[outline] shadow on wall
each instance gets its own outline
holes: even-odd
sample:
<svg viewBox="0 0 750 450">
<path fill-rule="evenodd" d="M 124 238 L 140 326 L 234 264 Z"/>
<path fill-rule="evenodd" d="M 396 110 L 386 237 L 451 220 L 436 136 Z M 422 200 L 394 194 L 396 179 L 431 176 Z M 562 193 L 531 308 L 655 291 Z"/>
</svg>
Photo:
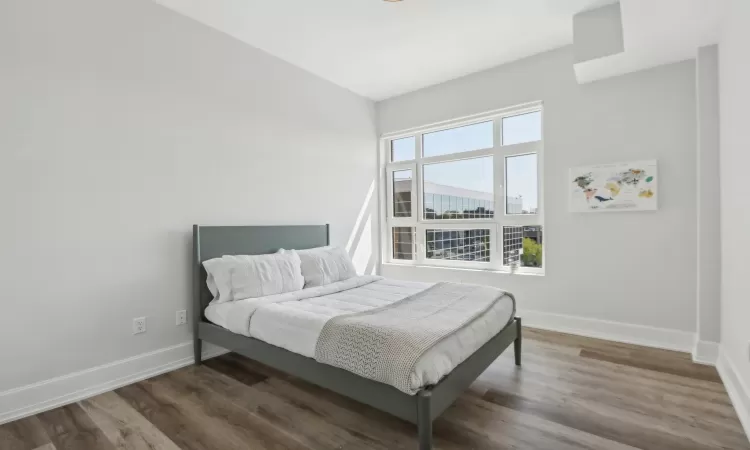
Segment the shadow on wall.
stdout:
<svg viewBox="0 0 750 450">
<path fill-rule="evenodd" d="M 373 233 L 373 214 L 375 206 L 375 180 L 373 180 L 370 185 L 364 200 L 345 248 L 351 257 L 358 272 L 366 275 L 375 274 L 376 268 L 376 254 L 373 242 L 374 238 Z"/>
</svg>

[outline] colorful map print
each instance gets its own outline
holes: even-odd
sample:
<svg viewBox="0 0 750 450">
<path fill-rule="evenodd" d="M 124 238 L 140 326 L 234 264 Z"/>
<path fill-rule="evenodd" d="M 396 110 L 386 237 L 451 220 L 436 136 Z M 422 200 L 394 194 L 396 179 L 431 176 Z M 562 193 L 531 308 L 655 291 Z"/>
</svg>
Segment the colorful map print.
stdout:
<svg viewBox="0 0 750 450">
<path fill-rule="evenodd" d="M 570 208 L 572 212 L 656 210 L 658 193 L 657 188 L 657 161 L 640 161 L 638 162 L 599 165 L 571 169 L 570 174 L 571 191 L 570 196 Z"/>
</svg>

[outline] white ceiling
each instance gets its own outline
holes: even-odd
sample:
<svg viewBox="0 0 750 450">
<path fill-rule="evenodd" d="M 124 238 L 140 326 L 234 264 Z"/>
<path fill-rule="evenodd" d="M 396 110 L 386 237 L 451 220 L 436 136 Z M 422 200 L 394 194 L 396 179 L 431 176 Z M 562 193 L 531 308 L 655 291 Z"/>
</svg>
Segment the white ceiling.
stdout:
<svg viewBox="0 0 750 450">
<path fill-rule="evenodd" d="M 366 97 L 379 100 L 414 90 L 572 43 L 572 16 L 581 11 L 612 2 L 612 0 L 406 0 L 396 3 L 373 0 L 155 0 L 155 1 Z"/>
</svg>

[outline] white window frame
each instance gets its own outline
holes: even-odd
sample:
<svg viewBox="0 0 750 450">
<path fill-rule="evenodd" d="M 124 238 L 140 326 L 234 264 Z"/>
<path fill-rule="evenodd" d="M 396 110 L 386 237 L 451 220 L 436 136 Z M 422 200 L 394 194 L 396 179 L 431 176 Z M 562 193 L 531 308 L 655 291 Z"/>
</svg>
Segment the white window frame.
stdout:
<svg viewBox="0 0 750 450">
<path fill-rule="evenodd" d="M 512 273 L 543 275 L 546 268 L 547 238 L 544 226 L 543 170 L 544 164 L 544 134 L 541 141 L 516 144 L 506 146 L 502 145 L 502 119 L 534 112 L 542 112 L 542 131 L 544 119 L 543 105 L 540 101 L 519 106 L 388 134 L 381 136 L 380 149 L 381 185 L 385 185 L 385 189 L 381 189 L 381 222 L 382 262 L 395 265 L 410 265 L 485 270 Z M 424 220 L 423 201 L 423 165 L 492 156 L 494 165 L 493 178 L 495 214 L 492 219 L 456 219 Z M 426 229 L 460 230 L 465 229 L 490 229 L 492 262 L 433 260 L 426 259 Z M 533 153 L 537 155 L 538 210 L 536 214 L 506 214 L 506 158 Z M 492 148 L 428 157 L 423 156 L 423 139 L 425 134 L 481 123 L 492 121 L 494 132 Z M 542 268 L 518 267 L 512 270 L 510 266 L 503 265 L 503 226 L 542 226 L 543 239 Z M 393 171 L 412 170 L 411 200 L 412 217 L 393 217 Z M 414 229 L 414 260 L 393 259 L 393 227 L 409 227 Z M 391 141 L 413 136 L 415 136 L 415 159 L 391 162 Z"/>
</svg>

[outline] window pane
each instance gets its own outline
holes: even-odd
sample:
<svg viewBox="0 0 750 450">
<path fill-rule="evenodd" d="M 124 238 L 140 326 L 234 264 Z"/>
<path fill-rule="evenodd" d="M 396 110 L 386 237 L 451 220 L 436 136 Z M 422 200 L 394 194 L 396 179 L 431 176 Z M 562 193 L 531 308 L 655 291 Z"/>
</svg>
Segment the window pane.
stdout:
<svg viewBox="0 0 750 450">
<path fill-rule="evenodd" d="M 423 135 L 423 156 L 428 157 L 475 150 L 493 148 L 493 121 L 481 123 L 430 133 Z"/>
<path fill-rule="evenodd" d="M 482 218 L 494 218 L 493 158 L 492 156 L 433 164 L 424 164 L 423 170 L 424 216 L 427 220 Z"/>
<path fill-rule="evenodd" d="M 428 229 L 426 232 L 426 258 L 433 260 L 444 260 L 467 261 L 490 262 L 491 258 L 491 253 L 490 230 L 486 229 L 454 230 L 450 229 Z"/>
<path fill-rule="evenodd" d="M 521 214 L 536 214 L 538 209 L 537 157 L 535 153 L 526 155 L 516 156 L 506 158 L 506 214 L 512 215 Z"/>
<path fill-rule="evenodd" d="M 414 241 L 413 239 L 414 235 L 413 228 L 407 227 L 393 227 L 393 259 L 404 260 L 414 260 Z"/>
<path fill-rule="evenodd" d="M 503 145 L 510 145 L 529 142 L 540 141 L 542 138 L 542 127 L 541 125 L 542 115 L 541 111 L 531 113 L 503 118 L 502 125 Z"/>
<path fill-rule="evenodd" d="M 435 219 L 435 205 L 434 201 L 435 195 L 431 193 L 426 193 L 424 196 L 424 215 L 426 219 Z"/>
<path fill-rule="evenodd" d="M 398 161 L 411 160 L 415 159 L 416 136 L 409 137 L 391 141 L 391 161 L 396 162 Z"/>
<path fill-rule="evenodd" d="M 393 171 L 393 217 L 411 217 L 412 213 L 411 200 L 412 178 L 412 170 Z"/>
<path fill-rule="evenodd" d="M 538 226 L 507 226 L 503 228 L 503 265 L 517 265 L 521 267 L 542 267 L 542 252 L 543 244 L 542 227 Z"/>
</svg>

